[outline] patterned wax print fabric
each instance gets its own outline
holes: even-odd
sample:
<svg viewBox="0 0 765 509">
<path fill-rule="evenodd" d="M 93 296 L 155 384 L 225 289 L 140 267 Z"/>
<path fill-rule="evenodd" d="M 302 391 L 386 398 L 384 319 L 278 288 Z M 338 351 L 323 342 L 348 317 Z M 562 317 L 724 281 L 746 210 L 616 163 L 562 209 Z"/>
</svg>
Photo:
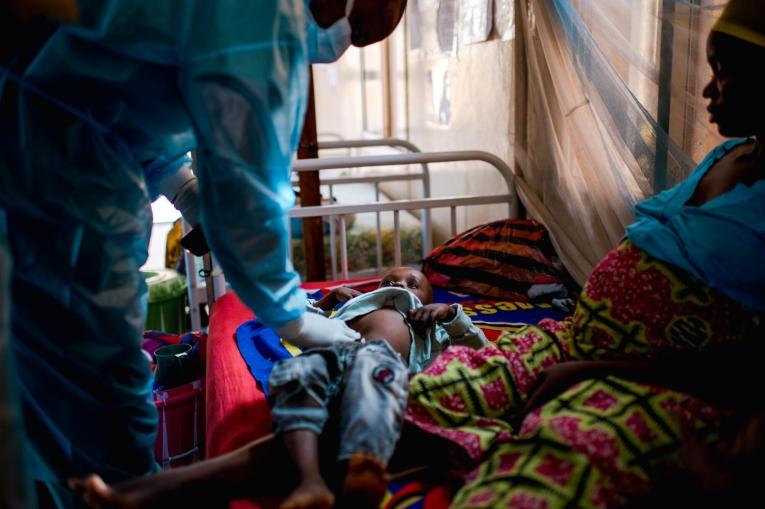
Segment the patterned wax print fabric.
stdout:
<svg viewBox="0 0 765 509">
<path fill-rule="evenodd" d="M 475 227 L 450 239 L 441 246 L 433 250 L 423 262 L 423 272 L 434 287 L 452 291 L 509 300 L 526 301 L 534 299 L 540 288 L 555 288 L 555 296 L 564 296 L 565 270 L 557 257 L 545 227 L 535 221 L 518 219 L 506 219 Z"/>
<path fill-rule="evenodd" d="M 676 462 L 683 421 L 694 427 L 711 441 L 716 432 L 715 421 L 721 416 L 717 410 L 691 397 L 675 392 L 610 377 L 602 380 L 590 380 L 572 387 L 555 400 L 529 415 L 517 435 L 499 441 L 477 468 L 468 474 L 465 485 L 458 491 L 450 508 L 501 508 L 556 508 L 565 507 L 588 508 L 622 508 L 629 499 L 646 494 L 650 490 L 652 481 L 665 474 L 669 465 Z"/>
<path fill-rule="evenodd" d="M 411 378 L 407 420 L 427 431 L 450 440 L 474 468 L 455 498 L 455 507 L 616 507 L 626 498 L 646 491 L 658 469 L 675 459 L 679 443 L 681 418 L 711 435 L 722 410 L 707 406 L 686 394 L 612 378 L 579 384 L 526 417 L 518 430 L 507 421 L 524 404 L 540 373 L 548 366 L 570 360 L 608 358 L 614 356 L 649 357 L 665 350 L 701 350 L 713 344 L 742 340 L 757 328 L 762 317 L 686 274 L 646 254 L 626 240 L 605 257 L 590 276 L 572 317 L 560 322 L 550 320 L 501 336 L 496 346 L 474 351 L 458 347 L 447 349 L 426 371 Z"/>
</svg>

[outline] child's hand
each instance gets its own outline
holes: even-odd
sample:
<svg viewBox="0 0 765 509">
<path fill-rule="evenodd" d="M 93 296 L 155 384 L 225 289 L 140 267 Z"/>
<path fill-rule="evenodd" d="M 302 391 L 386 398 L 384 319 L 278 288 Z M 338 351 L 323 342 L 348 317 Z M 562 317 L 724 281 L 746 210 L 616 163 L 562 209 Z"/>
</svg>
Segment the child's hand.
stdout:
<svg viewBox="0 0 765 509">
<path fill-rule="evenodd" d="M 331 291 L 338 303 L 339 302 L 345 302 L 362 294 L 360 291 L 353 289 L 345 287 L 338 287 Z"/>
<path fill-rule="evenodd" d="M 346 287 L 338 287 L 328 293 L 313 305 L 323 310 L 328 311 L 333 309 L 338 303 L 345 302 L 357 296 L 361 295 L 362 292 Z"/>
<path fill-rule="evenodd" d="M 419 332 L 426 330 L 435 322 L 443 322 L 453 320 L 456 314 L 456 310 L 454 306 L 441 303 L 431 303 L 423 306 L 419 308 L 410 310 L 408 314 L 408 318 L 413 327 Z"/>
</svg>

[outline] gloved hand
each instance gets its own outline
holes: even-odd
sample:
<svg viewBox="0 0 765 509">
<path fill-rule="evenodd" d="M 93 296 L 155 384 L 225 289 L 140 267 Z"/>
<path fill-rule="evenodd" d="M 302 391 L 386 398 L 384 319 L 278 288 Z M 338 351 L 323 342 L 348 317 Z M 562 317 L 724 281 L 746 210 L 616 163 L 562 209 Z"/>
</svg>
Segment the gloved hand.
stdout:
<svg viewBox="0 0 765 509">
<path fill-rule="evenodd" d="M 341 320 L 333 320 L 315 313 L 307 312 L 301 317 L 275 329 L 278 335 L 301 349 L 328 345 L 340 341 L 355 341 L 360 339 L 360 334 L 350 328 Z"/>
</svg>

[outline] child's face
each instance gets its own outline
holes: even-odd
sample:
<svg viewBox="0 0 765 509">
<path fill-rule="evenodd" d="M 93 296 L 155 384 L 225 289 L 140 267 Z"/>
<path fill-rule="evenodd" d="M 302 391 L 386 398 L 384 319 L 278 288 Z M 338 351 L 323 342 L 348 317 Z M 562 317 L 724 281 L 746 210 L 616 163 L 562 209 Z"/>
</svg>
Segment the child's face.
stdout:
<svg viewBox="0 0 765 509">
<path fill-rule="evenodd" d="M 433 300 L 433 291 L 429 281 L 423 273 L 414 269 L 407 267 L 399 267 L 389 270 L 383 277 L 380 284 L 380 288 L 387 287 L 398 287 L 406 289 L 418 297 L 423 304 L 430 304 Z"/>
</svg>

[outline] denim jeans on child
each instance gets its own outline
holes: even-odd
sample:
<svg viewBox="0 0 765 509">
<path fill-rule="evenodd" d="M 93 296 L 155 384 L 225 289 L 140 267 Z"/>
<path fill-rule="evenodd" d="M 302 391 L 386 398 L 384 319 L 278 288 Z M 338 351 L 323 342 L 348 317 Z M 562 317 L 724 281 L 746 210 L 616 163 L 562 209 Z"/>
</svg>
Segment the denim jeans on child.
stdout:
<svg viewBox="0 0 765 509">
<path fill-rule="evenodd" d="M 372 340 L 365 343 L 353 342 L 336 343 L 327 347 L 310 349 L 300 356 L 276 362 L 269 379 L 269 396 L 275 433 L 280 434 L 299 429 L 308 429 L 320 434 L 327 420 L 329 403 L 340 397 L 340 448 L 337 459 L 344 460 L 358 452 L 370 454 L 385 462 L 390 459 L 400 434 L 407 397 L 408 369 L 400 355 L 384 340 Z"/>
</svg>

